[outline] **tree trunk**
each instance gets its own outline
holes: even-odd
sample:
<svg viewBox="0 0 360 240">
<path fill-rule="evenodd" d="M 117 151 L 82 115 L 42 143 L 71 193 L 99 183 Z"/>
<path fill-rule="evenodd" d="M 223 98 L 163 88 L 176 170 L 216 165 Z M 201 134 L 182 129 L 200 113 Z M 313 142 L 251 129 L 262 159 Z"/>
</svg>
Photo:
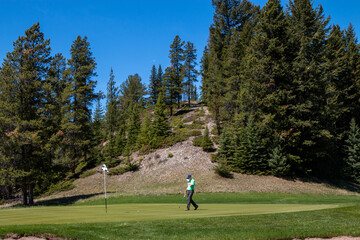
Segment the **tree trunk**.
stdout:
<svg viewBox="0 0 360 240">
<path fill-rule="evenodd" d="M 31 207 L 34 203 L 33 190 L 33 184 L 29 184 L 29 204 Z"/>
<path fill-rule="evenodd" d="M 23 202 L 23 205 L 27 206 L 28 204 L 28 197 L 27 190 L 27 186 L 25 183 L 22 187 Z"/>
</svg>

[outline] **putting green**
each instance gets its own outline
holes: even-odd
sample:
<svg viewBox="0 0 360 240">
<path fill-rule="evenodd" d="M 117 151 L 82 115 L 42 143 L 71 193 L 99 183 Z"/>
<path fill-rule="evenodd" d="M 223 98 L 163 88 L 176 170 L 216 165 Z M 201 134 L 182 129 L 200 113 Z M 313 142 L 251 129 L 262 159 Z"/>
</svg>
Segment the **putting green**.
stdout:
<svg viewBox="0 0 360 240">
<path fill-rule="evenodd" d="M 40 224 L 60 224 L 83 223 L 108 222 L 118 222 L 167 219 L 194 218 L 199 218 L 223 216 L 246 215 L 267 214 L 293 212 L 318 210 L 341 207 L 337 204 L 321 204 L 316 205 L 298 204 L 200 204 L 198 211 L 184 211 L 185 205 L 184 203 L 180 209 L 178 204 L 120 204 L 116 205 L 109 205 L 107 214 L 105 208 L 99 205 L 93 206 L 72 206 L 50 207 L 17 208 L 0 210 L 0 226 L 13 225 Z"/>
</svg>

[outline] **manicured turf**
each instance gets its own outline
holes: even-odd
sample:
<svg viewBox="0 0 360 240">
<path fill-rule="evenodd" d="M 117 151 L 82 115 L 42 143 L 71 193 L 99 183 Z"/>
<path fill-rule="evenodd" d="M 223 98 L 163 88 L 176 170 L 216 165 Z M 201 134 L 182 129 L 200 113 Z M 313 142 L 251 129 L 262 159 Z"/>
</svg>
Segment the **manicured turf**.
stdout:
<svg viewBox="0 0 360 240">
<path fill-rule="evenodd" d="M 0 211 L 0 226 L 13 225 L 38 224 L 55 224 L 111 222 L 140 221 L 191 218 L 201 218 L 225 216 L 246 215 L 267 214 L 293 212 L 319 210 L 339 207 L 339 205 L 333 204 L 314 205 L 294 204 L 202 204 L 197 211 L 184 211 L 185 205 L 179 208 L 179 205 L 171 204 L 119 204 L 115 205 L 109 205 L 107 214 L 104 207 L 100 205 L 90 206 L 74 206 L 52 207 L 17 208 L 13 209 L 8 209 Z"/>
<path fill-rule="evenodd" d="M 87 239 L 91 240 L 102 239 L 287 239 L 313 237 L 360 236 L 360 200 L 358 196 L 311 195 L 305 194 L 266 194 L 254 193 L 240 194 L 230 193 L 220 194 L 196 194 L 195 200 L 201 207 L 196 211 L 184 212 L 185 204 L 178 208 L 183 195 L 141 196 L 121 196 L 109 199 L 108 213 L 105 212 L 103 199 L 94 200 L 63 206 L 55 206 L 59 204 L 68 204 L 73 199 L 59 199 L 40 203 L 38 207 L 2 209 L 0 211 L 0 238 L 9 233 L 17 233 L 21 235 L 39 235 L 46 233 L 69 239 Z"/>
</svg>

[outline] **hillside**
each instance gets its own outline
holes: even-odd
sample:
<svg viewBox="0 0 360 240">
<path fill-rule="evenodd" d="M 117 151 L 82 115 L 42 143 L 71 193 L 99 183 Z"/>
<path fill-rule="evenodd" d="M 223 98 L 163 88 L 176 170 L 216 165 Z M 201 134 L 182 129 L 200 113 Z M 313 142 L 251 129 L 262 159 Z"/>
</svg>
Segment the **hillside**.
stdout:
<svg viewBox="0 0 360 240">
<path fill-rule="evenodd" d="M 117 195 L 122 194 L 126 195 L 147 194 L 181 194 L 184 192 L 186 185 L 185 179 L 187 174 L 193 175 L 196 180 L 196 192 L 260 192 L 283 193 L 305 193 L 328 194 L 350 194 L 357 193 L 359 188 L 355 185 L 344 185 L 343 189 L 324 182 L 295 179 L 288 180 L 269 176 L 258 176 L 233 173 L 233 178 L 231 179 L 220 177 L 213 171 L 213 167 L 217 164 L 211 162 L 211 153 L 204 152 L 200 147 L 193 146 L 192 141 L 195 137 L 191 137 L 187 140 L 176 144 L 166 149 L 159 149 L 147 155 L 139 155 L 135 152 L 131 157 L 133 162 L 140 162 L 140 167 L 138 171 L 134 172 L 130 172 L 120 175 L 107 175 L 107 190 L 110 195 Z M 78 196 L 79 199 L 98 195 L 103 193 L 104 189 L 103 174 L 101 170 L 101 165 L 95 168 L 96 174 L 83 178 L 78 179 L 74 182 L 75 188 L 71 190 L 63 192 L 41 199 L 42 200 L 74 196 Z M 204 116 L 200 119 L 209 127 L 210 133 L 214 125 L 209 113 L 208 109 L 204 106 Z M 200 107 L 197 105 L 182 115 L 182 119 L 189 119 L 196 113 L 200 111 Z M 173 155 L 171 158 L 169 152 Z"/>
</svg>

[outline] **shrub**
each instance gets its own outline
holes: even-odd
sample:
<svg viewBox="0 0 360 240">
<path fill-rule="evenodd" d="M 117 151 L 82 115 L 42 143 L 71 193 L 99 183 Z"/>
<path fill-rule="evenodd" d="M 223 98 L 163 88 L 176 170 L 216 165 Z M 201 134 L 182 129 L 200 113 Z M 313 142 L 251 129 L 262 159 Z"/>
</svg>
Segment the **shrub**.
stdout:
<svg viewBox="0 0 360 240">
<path fill-rule="evenodd" d="M 124 167 L 120 167 L 114 168 L 109 170 L 109 175 L 121 175 L 125 173 L 130 171 L 133 172 L 137 171 L 139 169 L 139 165 L 138 164 L 134 164 L 130 163 L 128 165 Z"/>
<path fill-rule="evenodd" d="M 201 136 L 199 136 L 193 139 L 193 145 L 196 146 L 200 147 L 203 140 L 203 137 Z"/>
<path fill-rule="evenodd" d="M 96 170 L 90 170 L 85 172 L 81 174 L 80 174 L 79 178 L 84 178 L 95 174 L 96 172 Z"/>
<path fill-rule="evenodd" d="M 51 195 L 59 192 L 66 191 L 76 188 L 75 187 L 73 183 L 74 180 L 68 180 L 66 181 L 59 182 L 55 184 L 53 184 L 51 185 L 45 195 Z"/>
<path fill-rule="evenodd" d="M 201 136 L 202 135 L 201 130 L 192 130 L 188 133 L 189 135 L 190 136 Z"/>
<path fill-rule="evenodd" d="M 168 152 L 168 157 L 171 158 L 174 156 L 171 152 L 169 154 Z"/>
<path fill-rule="evenodd" d="M 230 171 L 230 167 L 229 167 L 224 164 L 220 163 L 220 164 L 216 166 L 213 168 L 215 172 L 216 173 L 220 176 L 226 178 L 233 178 L 233 176 Z"/>
<path fill-rule="evenodd" d="M 0 199 L 0 205 L 4 204 L 5 202 L 5 200 L 4 199 Z"/>
<path fill-rule="evenodd" d="M 114 159 L 110 159 L 105 162 L 107 163 L 105 163 L 108 168 L 111 168 L 115 167 L 120 164 L 122 160 L 118 158 L 112 158 Z"/>
<path fill-rule="evenodd" d="M 218 157 L 219 159 L 218 154 L 211 154 L 211 162 L 213 163 L 218 162 Z"/>
<path fill-rule="evenodd" d="M 151 146 L 147 145 L 144 146 L 143 145 L 139 151 L 139 155 L 146 155 L 152 152 Z"/>
</svg>

